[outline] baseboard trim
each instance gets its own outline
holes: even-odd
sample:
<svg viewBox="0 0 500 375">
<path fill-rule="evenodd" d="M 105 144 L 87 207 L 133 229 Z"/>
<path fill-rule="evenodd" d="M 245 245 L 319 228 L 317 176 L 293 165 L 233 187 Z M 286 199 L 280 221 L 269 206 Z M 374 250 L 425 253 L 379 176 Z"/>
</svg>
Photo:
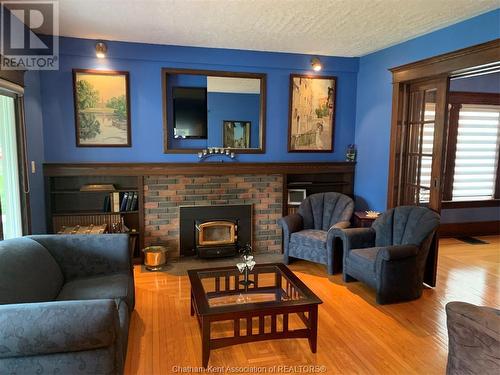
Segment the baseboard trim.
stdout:
<svg viewBox="0 0 500 375">
<path fill-rule="evenodd" d="M 500 221 L 483 221 L 481 222 L 455 223 L 449 223 L 441 224 L 439 228 L 439 236 L 442 237 L 470 236 L 498 235 L 500 234 Z"/>
</svg>

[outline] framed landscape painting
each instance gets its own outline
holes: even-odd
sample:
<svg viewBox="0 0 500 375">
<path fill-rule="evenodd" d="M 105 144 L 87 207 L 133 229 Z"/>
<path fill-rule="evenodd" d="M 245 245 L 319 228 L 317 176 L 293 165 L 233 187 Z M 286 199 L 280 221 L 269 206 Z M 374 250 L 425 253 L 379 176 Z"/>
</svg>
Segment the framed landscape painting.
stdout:
<svg viewBox="0 0 500 375">
<path fill-rule="evenodd" d="M 289 119 L 288 152 L 332 152 L 334 141 L 335 102 L 336 92 L 336 77 L 332 76 L 315 76 L 292 74 L 290 77 L 290 96 Z"/>
<path fill-rule="evenodd" d="M 129 72 L 74 69 L 73 74 L 74 103 L 75 111 L 76 143 L 77 147 L 131 147 L 131 141 L 129 79 Z"/>
<path fill-rule="evenodd" d="M 223 148 L 250 148 L 250 141 L 251 121 L 229 121 L 225 120 L 227 121 L 223 121 Z"/>
</svg>

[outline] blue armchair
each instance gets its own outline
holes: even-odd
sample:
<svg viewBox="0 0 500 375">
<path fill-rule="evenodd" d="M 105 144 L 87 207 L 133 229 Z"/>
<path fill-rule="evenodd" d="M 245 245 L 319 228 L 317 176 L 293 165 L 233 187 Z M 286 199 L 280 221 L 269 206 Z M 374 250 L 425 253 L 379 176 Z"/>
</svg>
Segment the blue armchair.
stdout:
<svg viewBox="0 0 500 375">
<path fill-rule="evenodd" d="M 425 266 L 431 243 L 440 221 L 439 215 L 427 208 L 415 206 L 401 206 L 389 210 L 383 214 L 373 223 L 371 228 L 358 228 L 336 229 L 332 235 L 342 240 L 343 252 L 343 275 L 346 282 L 358 280 L 362 281 L 376 289 L 377 303 L 382 304 L 405 301 L 420 298 L 422 291 Z"/>
<path fill-rule="evenodd" d="M 333 192 L 319 193 L 308 196 L 301 204 L 297 213 L 282 218 L 277 222 L 283 227 L 284 264 L 288 264 L 293 257 L 327 265 L 329 275 L 335 272 L 335 263 L 333 251 L 333 228 L 346 228 L 350 225 L 350 221 L 354 207 L 354 203 L 352 199 L 345 195 Z"/>
</svg>

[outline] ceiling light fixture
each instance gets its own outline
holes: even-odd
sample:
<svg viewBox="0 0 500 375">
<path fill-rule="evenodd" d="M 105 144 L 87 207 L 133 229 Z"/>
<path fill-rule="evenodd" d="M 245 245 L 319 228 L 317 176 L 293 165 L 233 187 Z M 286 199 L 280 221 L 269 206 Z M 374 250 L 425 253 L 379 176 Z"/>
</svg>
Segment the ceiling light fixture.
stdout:
<svg viewBox="0 0 500 375">
<path fill-rule="evenodd" d="M 96 56 L 98 58 L 105 58 L 106 56 L 107 51 L 107 47 L 105 43 L 103 42 L 97 42 L 95 46 Z"/>
<path fill-rule="evenodd" d="M 322 64 L 319 58 L 317 57 L 313 57 L 311 60 L 311 65 L 314 71 L 321 71 L 322 67 Z"/>
</svg>

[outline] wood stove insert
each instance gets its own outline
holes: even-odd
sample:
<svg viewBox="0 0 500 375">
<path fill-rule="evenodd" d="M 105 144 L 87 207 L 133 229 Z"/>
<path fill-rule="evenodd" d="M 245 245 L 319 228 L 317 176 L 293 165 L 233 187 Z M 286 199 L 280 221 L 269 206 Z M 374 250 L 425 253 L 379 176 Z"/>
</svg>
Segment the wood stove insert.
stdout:
<svg viewBox="0 0 500 375">
<path fill-rule="evenodd" d="M 252 205 L 225 205 L 223 206 L 198 206 L 180 207 L 180 252 L 181 256 L 197 255 L 204 258 L 232 256 L 236 255 L 239 247 L 252 242 Z"/>
</svg>

